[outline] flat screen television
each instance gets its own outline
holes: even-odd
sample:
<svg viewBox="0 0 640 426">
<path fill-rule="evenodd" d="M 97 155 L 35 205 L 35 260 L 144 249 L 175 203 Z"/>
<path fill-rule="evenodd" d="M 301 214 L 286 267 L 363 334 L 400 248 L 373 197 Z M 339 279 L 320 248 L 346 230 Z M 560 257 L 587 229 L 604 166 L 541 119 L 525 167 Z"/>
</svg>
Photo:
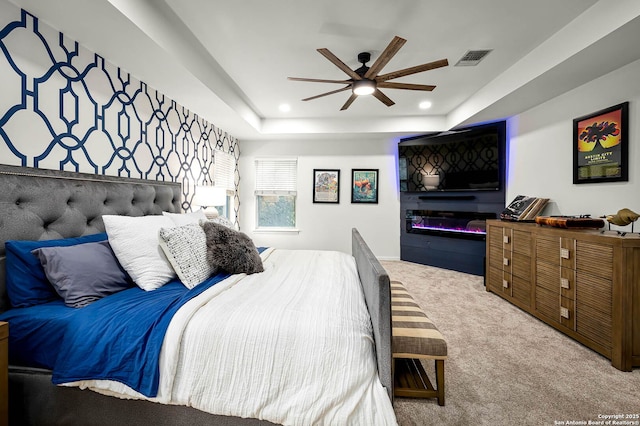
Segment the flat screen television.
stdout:
<svg viewBox="0 0 640 426">
<path fill-rule="evenodd" d="M 505 121 L 445 132 L 430 134 L 401 140 L 398 145 L 400 188 L 401 192 L 458 191 L 499 191 L 504 187 L 505 163 Z"/>
</svg>

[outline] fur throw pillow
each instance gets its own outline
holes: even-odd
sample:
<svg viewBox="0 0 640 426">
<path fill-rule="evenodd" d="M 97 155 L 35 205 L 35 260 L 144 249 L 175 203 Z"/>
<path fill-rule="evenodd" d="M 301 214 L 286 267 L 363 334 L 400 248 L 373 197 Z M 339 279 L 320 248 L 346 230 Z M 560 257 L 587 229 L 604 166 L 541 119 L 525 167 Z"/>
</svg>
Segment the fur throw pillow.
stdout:
<svg viewBox="0 0 640 426">
<path fill-rule="evenodd" d="M 243 233 L 211 221 L 201 221 L 201 225 L 206 234 L 207 260 L 214 268 L 219 268 L 232 274 L 241 273 L 251 274 L 264 271 L 263 265 L 259 254 L 252 240 L 247 235 Z"/>
</svg>

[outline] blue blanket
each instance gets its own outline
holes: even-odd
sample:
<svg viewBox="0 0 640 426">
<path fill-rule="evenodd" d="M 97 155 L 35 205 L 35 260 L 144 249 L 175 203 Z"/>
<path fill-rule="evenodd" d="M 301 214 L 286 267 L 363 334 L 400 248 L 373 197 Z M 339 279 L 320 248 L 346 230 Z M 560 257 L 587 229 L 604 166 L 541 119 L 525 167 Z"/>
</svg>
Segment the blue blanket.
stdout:
<svg viewBox="0 0 640 426">
<path fill-rule="evenodd" d="M 159 357 L 165 333 L 173 316 L 182 305 L 230 275 L 222 272 L 190 290 L 177 279 L 153 291 L 147 292 L 136 287 L 108 296 L 80 309 L 66 307 L 61 300 L 27 308 L 13 309 L 0 315 L 0 320 L 10 321 L 10 355 L 12 363 L 49 368 L 53 370 L 52 380 L 54 384 L 83 380 L 103 379 L 121 382 L 147 397 L 156 397 L 159 384 Z"/>
</svg>

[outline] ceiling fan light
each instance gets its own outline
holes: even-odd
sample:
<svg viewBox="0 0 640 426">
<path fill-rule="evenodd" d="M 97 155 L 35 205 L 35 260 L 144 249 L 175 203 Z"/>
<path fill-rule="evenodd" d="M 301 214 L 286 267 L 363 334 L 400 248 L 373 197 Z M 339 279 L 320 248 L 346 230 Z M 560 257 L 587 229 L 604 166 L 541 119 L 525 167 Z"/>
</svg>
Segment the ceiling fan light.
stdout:
<svg viewBox="0 0 640 426">
<path fill-rule="evenodd" d="M 353 83 L 353 94 L 360 96 L 373 94 L 376 89 L 376 86 L 374 81 L 366 79 L 358 80 Z"/>
</svg>

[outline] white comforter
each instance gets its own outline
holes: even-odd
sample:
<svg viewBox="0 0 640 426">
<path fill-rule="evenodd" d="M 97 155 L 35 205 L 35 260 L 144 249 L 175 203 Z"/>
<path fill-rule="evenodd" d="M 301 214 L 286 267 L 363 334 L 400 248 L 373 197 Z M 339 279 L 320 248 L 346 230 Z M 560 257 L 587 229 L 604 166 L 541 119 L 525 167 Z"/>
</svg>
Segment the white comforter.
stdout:
<svg viewBox="0 0 640 426">
<path fill-rule="evenodd" d="M 209 413 L 262 419 L 285 425 L 395 425 L 396 421 L 391 403 L 377 376 L 371 324 L 360 285 L 353 257 L 340 252 L 324 251 L 277 250 L 269 249 L 262 254 L 265 272 L 251 275 L 237 274 L 214 286 L 182 307 L 172 320 L 163 342 L 159 394 L 151 401 L 191 406 Z M 67 383 L 118 397 L 148 399 L 120 383 L 99 380 Z"/>
</svg>

